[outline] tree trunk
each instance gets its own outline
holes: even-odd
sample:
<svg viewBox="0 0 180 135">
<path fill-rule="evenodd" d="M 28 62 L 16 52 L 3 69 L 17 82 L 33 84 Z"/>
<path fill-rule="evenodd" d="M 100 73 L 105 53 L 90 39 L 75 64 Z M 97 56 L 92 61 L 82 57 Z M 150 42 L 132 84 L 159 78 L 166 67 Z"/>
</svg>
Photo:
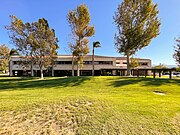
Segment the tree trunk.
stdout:
<svg viewBox="0 0 180 135">
<path fill-rule="evenodd" d="M 131 71 L 130 64 L 130 60 L 129 56 L 130 58 L 129 52 L 128 50 L 127 55 L 127 75 L 125 76 L 131 76 Z"/>
<path fill-rule="evenodd" d="M 79 63 L 79 62 L 78 60 L 77 67 L 77 76 L 80 76 Z"/>
<path fill-rule="evenodd" d="M 74 76 L 74 56 L 73 54 L 72 61 L 72 76 Z"/>
<path fill-rule="evenodd" d="M 92 57 L 92 76 L 94 76 L 94 47 L 93 45 Z"/>
<path fill-rule="evenodd" d="M 52 77 L 54 77 L 54 65 L 52 65 Z"/>
<path fill-rule="evenodd" d="M 41 75 L 41 79 L 44 79 L 43 75 L 43 71 L 41 67 L 40 71 Z"/>
<path fill-rule="evenodd" d="M 34 77 L 33 67 L 33 63 L 31 63 L 31 77 Z"/>
</svg>

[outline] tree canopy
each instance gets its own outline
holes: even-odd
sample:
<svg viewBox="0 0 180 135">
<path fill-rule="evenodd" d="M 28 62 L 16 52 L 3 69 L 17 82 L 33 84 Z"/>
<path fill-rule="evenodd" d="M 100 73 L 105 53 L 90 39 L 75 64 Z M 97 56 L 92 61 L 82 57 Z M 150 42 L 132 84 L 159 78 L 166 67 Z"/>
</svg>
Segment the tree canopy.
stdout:
<svg viewBox="0 0 180 135">
<path fill-rule="evenodd" d="M 147 1 L 141 0 L 123 0 L 121 4 L 119 5 L 117 10 L 115 13 L 114 17 L 114 21 L 117 27 L 118 32 L 115 35 L 115 47 L 118 52 L 123 54 L 127 56 L 127 68 L 128 70 L 127 75 L 130 75 L 130 59 L 129 61 L 130 56 L 136 53 L 136 52 L 144 47 L 148 46 L 152 39 L 158 36 L 159 35 L 160 25 L 160 21 L 158 18 L 158 14 L 159 12 L 157 7 L 158 5 L 153 3 L 152 0 L 145 0 Z"/>
<path fill-rule="evenodd" d="M 7 26 L 4 27 L 8 30 L 8 33 L 11 40 L 11 43 L 15 45 L 17 50 L 20 54 L 22 56 L 30 56 L 32 52 L 32 45 L 28 43 L 28 40 L 27 40 L 31 32 L 33 31 L 30 23 L 24 23 L 20 18 L 19 20 L 16 16 L 12 15 L 10 16 L 11 22 L 11 24 Z"/>
<path fill-rule="evenodd" d="M 0 45 L 0 70 L 5 71 L 9 70 L 8 69 L 9 60 L 10 54 L 10 50 L 8 46 L 4 44 L 2 45 Z"/>
<path fill-rule="evenodd" d="M 29 22 L 25 23 L 20 19 L 13 15 L 10 16 L 11 22 L 11 24 L 5 27 L 8 31 L 9 36 L 11 40 L 11 43 L 14 44 L 18 53 L 21 57 L 21 59 L 24 59 L 18 62 L 25 68 L 28 67 L 31 65 L 31 76 L 34 76 L 33 71 L 33 65 L 35 64 L 35 60 L 33 56 L 33 45 L 28 42 L 28 38 L 33 31 L 32 25 Z"/>
<path fill-rule="evenodd" d="M 177 63 L 180 68 L 180 36 L 177 40 L 176 38 L 176 43 L 174 55 L 173 56 Z"/>
<path fill-rule="evenodd" d="M 160 63 L 160 64 L 153 67 L 156 69 L 166 69 L 168 67 L 164 64 Z"/>
<path fill-rule="evenodd" d="M 10 56 L 19 55 L 18 51 L 16 49 L 12 48 L 10 52 Z"/>
<path fill-rule="evenodd" d="M 139 60 L 136 58 L 132 58 L 134 57 L 130 58 L 130 65 L 131 69 L 134 69 L 138 67 L 139 65 Z"/>
<path fill-rule="evenodd" d="M 57 49 L 59 48 L 58 43 L 57 45 L 58 40 L 55 36 L 55 31 L 49 27 L 48 21 L 46 19 L 42 18 L 43 19 L 39 19 L 38 22 L 31 23 L 34 30 L 32 33 L 31 32 L 28 38 L 28 42 L 32 45 L 33 55 L 36 61 L 36 64 L 40 66 L 39 67 L 41 72 L 41 78 L 43 78 L 43 69 L 48 67 L 50 65 L 54 64 L 54 61 L 52 60 L 55 60 L 57 55 Z"/>
</svg>

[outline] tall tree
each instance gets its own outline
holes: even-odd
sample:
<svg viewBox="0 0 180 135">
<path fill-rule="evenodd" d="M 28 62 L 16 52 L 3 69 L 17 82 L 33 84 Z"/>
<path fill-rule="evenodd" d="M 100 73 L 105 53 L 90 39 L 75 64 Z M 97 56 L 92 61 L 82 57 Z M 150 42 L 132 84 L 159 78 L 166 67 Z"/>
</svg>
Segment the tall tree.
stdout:
<svg viewBox="0 0 180 135">
<path fill-rule="evenodd" d="M 173 56 L 177 63 L 180 68 L 180 36 L 177 40 L 176 38 L 176 43 L 174 55 Z"/>
<path fill-rule="evenodd" d="M 119 53 L 121 53 L 127 56 L 127 76 L 131 75 L 130 68 L 130 56 L 136 53 L 136 52 L 144 47 L 148 46 L 150 44 L 151 40 L 159 35 L 160 27 L 160 21 L 158 18 L 158 14 L 159 12 L 157 7 L 158 5 L 153 3 L 152 0 L 123 0 L 121 4 L 119 5 L 117 10 L 115 13 L 114 17 L 114 21 L 117 27 L 118 33 L 115 34 L 115 47 Z"/>
<path fill-rule="evenodd" d="M 32 57 L 33 51 L 32 45 L 28 42 L 28 38 L 33 31 L 31 24 L 27 22 L 28 23 L 24 23 L 21 19 L 19 19 L 15 16 L 11 15 L 10 17 L 11 19 L 11 23 L 10 25 L 5 27 L 9 32 L 9 36 L 11 40 L 12 44 L 14 44 L 15 45 L 17 50 L 19 54 L 23 60 L 21 62 L 22 65 L 30 67 L 29 66 L 30 64 L 31 70 L 31 76 L 34 76 L 33 70 L 33 66 L 35 63 L 35 59 Z"/>
<path fill-rule="evenodd" d="M 10 50 L 8 46 L 4 44 L 2 45 L 0 45 L 0 70 L 7 72 L 6 71 L 8 70 L 9 58 L 10 54 Z"/>
<path fill-rule="evenodd" d="M 69 11 L 68 16 L 67 14 L 67 19 L 69 24 L 71 28 L 72 34 L 74 38 L 76 44 L 70 47 L 73 47 L 72 51 L 73 57 L 73 64 L 75 59 L 77 62 L 77 76 L 81 75 L 80 74 L 79 72 L 79 68 L 81 68 L 83 64 L 84 58 L 85 55 L 89 53 L 89 42 L 88 37 L 90 37 L 94 35 L 95 33 L 94 26 L 90 26 L 90 15 L 88 9 L 88 7 L 84 4 L 83 4 L 79 6 L 78 5 L 77 9 Z"/>
<path fill-rule="evenodd" d="M 94 48 L 102 47 L 100 46 L 100 42 L 98 41 L 94 42 L 93 41 L 93 45 L 92 58 L 92 76 L 94 76 Z"/>
<path fill-rule="evenodd" d="M 33 58 L 35 58 L 37 66 L 38 64 L 39 66 L 42 80 L 43 78 L 43 70 L 47 68 L 50 65 L 54 65 L 54 61 L 56 60 L 57 56 L 57 49 L 59 48 L 58 43 L 57 45 L 58 40 L 55 36 L 55 31 L 49 27 L 48 21 L 46 19 L 42 18 L 43 19 L 39 19 L 38 22 L 36 22 L 32 23 L 33 32 L 31 33 L 30 34 L 28 38 L 28 44 L 29 42 L 32 46 L 33 54 L 32 53 Z"/>
</svg>

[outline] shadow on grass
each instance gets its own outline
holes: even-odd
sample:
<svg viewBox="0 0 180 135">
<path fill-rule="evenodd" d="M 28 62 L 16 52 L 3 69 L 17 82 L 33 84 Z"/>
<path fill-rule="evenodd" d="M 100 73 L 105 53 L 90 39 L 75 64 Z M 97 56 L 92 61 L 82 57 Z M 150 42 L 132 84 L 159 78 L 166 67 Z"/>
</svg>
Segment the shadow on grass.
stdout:
<svg viewBox="0 0 180 135">
<path fill-rule="evenodd" d="M 9 82 L 7 83 L 12 82 L 13 82 L 25 80 L 32 80 L 37 78 L 33 77 L 4 77 L 0 76 L 1 77 L 0 80 L 0 84 L 3 83 Z"/>
<path fill-rule="evenodd" d="M 170 79 L 156 78 L 158 79 L 148 78 L 124 78 L 120 77 L 122 78 L 117 79 L 119 78 L 115 79 L 117 80 L 112 80 L 109 86 L 119 87 L 135 84 L 140 84 L 140 86 L 155 86 L 168 85 L 175 84 L 180 86 L 180 80 Z"/>
<path fill-rule="evenodd" d="M 23 89 L 21 90 L 32 88 L 32 89 L 35 88 L 41 89 L 44 88 L 63 87 L 67 87 L 68 86 L 72 87 L 76 86 L 81 85 L 84 81 L 89 80 L 89 77 L 71 77 L 67 78 L 56 78 L 40 80 L 32 78 L 20 78 L 4 79 L 0 79 L 0 91 L 7 90 L 12 90 Z"/>
</svg>

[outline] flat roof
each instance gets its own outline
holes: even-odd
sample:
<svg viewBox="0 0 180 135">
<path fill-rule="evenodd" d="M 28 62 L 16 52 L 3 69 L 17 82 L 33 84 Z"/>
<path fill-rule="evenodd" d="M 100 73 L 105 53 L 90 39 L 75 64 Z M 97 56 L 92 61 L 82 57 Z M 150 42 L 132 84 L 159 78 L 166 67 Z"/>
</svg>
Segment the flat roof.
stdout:
<svg viewBox="0 0 180 135">
<path fill-rule="evenodd" d="M 117 60 L 125 60 L 128 58 L 126 57 L 122 57 L 108 56 L 96 55 L 93 57 L 100 58 L 115 58 Z M 72 55 L 59 55 L 56 57 L 61 58 L 72 58 Z M 151 61 L 151 59 L 140 58 L 136 58 L 136 59 L 143 60 L 147 60 Z M 18 55 L 14 56 L 10 56 L 13 58 L 19 58 L 22 56 L 16 56 Z M 85 55 L 85 58 L 92 57 L 92 55 Z"/>
</svg>

